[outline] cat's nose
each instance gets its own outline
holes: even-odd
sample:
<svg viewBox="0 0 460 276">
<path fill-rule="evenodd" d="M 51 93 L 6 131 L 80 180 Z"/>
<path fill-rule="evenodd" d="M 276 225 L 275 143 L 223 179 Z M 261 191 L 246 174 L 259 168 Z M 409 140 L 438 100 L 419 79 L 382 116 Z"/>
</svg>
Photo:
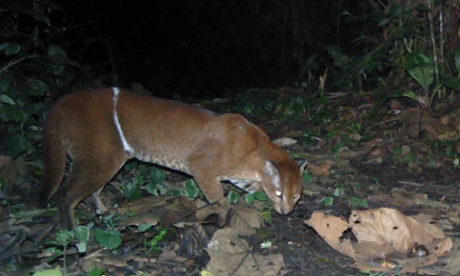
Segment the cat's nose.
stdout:
<svg viewBox="0 0 460 276">
<path fill-rule="evenodd" d="M 281 214 L 285 215 L 289 214 L 292 210 L 294 208 L 290 207 L 284 207 L 286 208 L 281 208 L 280 211 Z"/>
</svg>

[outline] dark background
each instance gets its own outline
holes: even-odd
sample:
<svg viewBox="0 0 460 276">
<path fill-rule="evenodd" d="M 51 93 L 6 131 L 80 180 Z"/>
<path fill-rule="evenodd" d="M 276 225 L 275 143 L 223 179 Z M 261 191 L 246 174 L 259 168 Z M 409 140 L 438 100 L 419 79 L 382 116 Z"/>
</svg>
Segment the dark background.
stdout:
<svg viewBox="0 0 460 276">
<path fill-rule="evenodd" d="M 320 55 L 326 45 L 338 45 L 345 51 L 356 51 L 356 38 L 361 20 L 355 22 L 344 20 L 340 13 L 347 11 L 363 14 L 368 1 L 338 1 L 334 0 L 312 1 L 308 0 L 262 1 L 256 0 L 216 1 L 197 0 L 193 1 L 70 1 L 60 2 L 62 13 L 54 16 L 65 26 L 63 37 L 67 36 L 69 43 L 63 46 L 70 58 L 82 63 L 97 67 L 94 79 L 111 72 L 111 77 L 103 79 L 105 85 L 129 86 L 135 82 L 141 83 L 156 95 L 170 97 L 174 94 L 198 97 L 213 97 L 253 87 L 264 87 L 290 85 L 304 80 L 306 69 L 320 71 L 322 65 L 330 62 Z M 306 62 L 314 53 L 316 58 L 315 66 Z M 60 37 L 60 44 L 66 41 Z"/>
</svg>

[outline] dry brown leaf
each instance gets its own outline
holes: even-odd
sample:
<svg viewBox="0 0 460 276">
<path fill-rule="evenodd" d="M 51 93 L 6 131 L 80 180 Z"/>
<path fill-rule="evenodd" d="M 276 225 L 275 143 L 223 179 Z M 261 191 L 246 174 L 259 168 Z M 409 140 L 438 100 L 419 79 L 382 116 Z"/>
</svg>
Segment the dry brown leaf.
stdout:
<svg viewBox="0 0 460 276">
<path fill-rule="evenodd" d="M 216 203 L 205 207 L 201 207 L 197 210 L 196 215 L 196 216 L 199 221 L 203 221 L 208 217 L 211 215 L 217 215 L 219 219 L 219 225 L 222 226 L 226 223 L 226 218 L 230 208 L 230 204 L 229 204 L 227 199 L 223 197 L 223 199 Z"/>
<path fill-rule="evenodd" d="M 370 148 L 374 147 L 379 146 L 383 143 L 383 139 L 379 138 L 376 138 L 372 140 L 367 142 L 363 143 L 363 147 L 366 148 Z"/>
<path fill-rule="evenodd" d="M 261 255 L 257 253 L 253 253 L 247 242 L 244 240 L 239 238 L 236 231 L 230 228 L 226 228 L 217 231 L 214 235 L 206 250 L 211 258 L 211 259 L 207 265 L 207 270 L 214 275 L 251 275 L 255 276 L 260 275 L 277 275 L 284 265 L 283 257 L 281 254 Z"/>
<path fill-rule="evenodd" d="M 444 125 L 448 125 L 450 122 L 450 116 L 448 115 L 446 115 L 440 118 L 440 122 Z"/>
<path fill-rule="evenodd" d="M 304 222 L 314 228 L 317 233 L 334 249 L 354 259 L 360 268 L 368 267 L 376 271 L 387 271 L 393 268 L 387 264 L 391 260 L 400 264 L 404 263 L 404 272 L 415 271 L 417 267 L 431 264 L 436 262 L 438 256 L 444 256 L 451 250 L 452 242 L 451 238 L 446 238 L 441 230 L 431 223 L 432 221 L 425 216 L 419 216 L 420 222 L 414 218 L 406 216 L 394 209 L 382 208 L 378 209 L 361 211 L 356 209 L 352 211 L 348 222 L 338 217 L 319 212 L 314 212 L 310 219 Z M 428 248 L 429 256 L 421 258 L 407 258 L 416 245 L 423 245 Z M 344 238 L 346 232 L 351 232 L 356 239 Z M 375 260 L 385 260 L 380 263 Z"/>
<path fill-rule="evenodd" d="M 306 220 L 305 223 L 309 226 L 315 229 L 316 232 L 334 249 L 338 251 L 343 254 L 347 255 L 354 259 L 356 257 L 354 253 L 352 245 L 349 239 L 341 239 L 347 229 L 349 228 L 348 223 L 340 217 L 335 216 L 327 214 L 323 212 L 313 212 L 309 220 Z"/>
<path fill-rule="evenodd" d="M 155 225 L 161 222 L 162 225 L 177 225 L 185 222 L 196 221 L 195 215 L 194 215 L 197 209 L 197 204 L 200 204 L 200 201 L 194 201 L 186 197 L 158 196 L 150 196 L 122 204 L 118 211 L 122 214 L 125 214 L 133 211 L 134 215 L 120 221 L 120 226 L 147 224 Z"/>
<path fill-rule="evenodd" d="M 255 233 L 256 229 L 263 227 L 263 220 L 261 212 L 253 209 L 241 206 L 232 206 L 230 214 L 229 223 L 229 227 L 237 231 L 238 234 L 247 236 Z"/>
<path fill-rule="evenodd" d="M 402 145 L 401 148 L 401 156 L 408 156 L 408 155 L 411 151 L 411 150 L 410 146 L 406 145 Z"/>
<path fill-rule="evenodd" d="M 0 178 L 4 179 L 5 185 L 7 190 L 10 190 L 12 186 L 16 184 L 17 180 L 22 178 L 27 172 L 27 164 L 23 158 L 14 159 L 10 156 L 0 155 Z"/>
<path fill-rule="evenodd" d="M 350 139 L 355 141 L 359 141 L 363 138 L 362 137 L 360 134 L 356 133 L 352 133 L 348 135 Z"/>
<path fill-rule="evenodd" d="M 315 176 L 327 176 L 330 174 L 330 170 L 332 166 L 331 164 L 327 163 L 323 163 L 319 165 L 311 164 L 313 163 L 308 163 L 307 168 L 309 173 Z"/>
<path fill-rule="evenodd" d="M 453 140 L 458 139 L 458 134 L 455 128 L 442 124 L 440 119 L 435 118 L 429 111 L 418 108 L 411 108 L 406 110 L 400 118 L 400 120 L 403 125 L 403 132 L 410 137 L 418 137 L 420 131 L 426 131 L 431 138 L 436 139 L 442 139 Z"/>
<path fill-rule="evenodd" d="M 435 225 L 432 216 L 427 214 L 421 213 L 420 214 L 412 216 L 413 220 L 414 219 L 423 227 L 426 232 L 436 239 L 444 239 L 445 237 L 444 231 L 443 231 L 438 227 Z"/>
<path fill-rule="evenodd" d="M 445 256 L 443 259 L 443 263 L 439 264 L 435 264 L 431 266 L 425 267 L 421 267 L 416 271 L 422 275 L 439 275 L 442 273 L 446 273 L 446 275 L 459 275 L 460 271 L 460 240 L 456 238 L 453 244 L 452 249 L 447 258 Z"/>
<path fill-rule="evenodd" d="M 88 255 L 85 259 L 85 260 L 92 259 L 98 260 L 95 262 L 102 263 L 108 265 L 120 267 L 125 267 L 130 259 L 124 254 L 115 254 L 111 252 L 108 250 L 99 250 L 101 251 L 97 251 L 93 254 Z"/>
<path fill-rule="evenodd" d="M 404 107 L 399 101 L 395 99 L 391 99 L 391 109 L 393 109 L 402 110 Z"/>
<path fill-rule="evenodd" d="M 394 198 L 390 195 L 386 194 L 373 194 L 375 195 L 371 195 L 367 197 L 368 202 L 379 203 L 379 204 L 384 203 L 390 203 L 393 199 Z"/>
<path fill-rule="evenodd" d="M 421 224 L 411 217 L 406 216 L 394 209 L 386 208 L 379 208 L 379 209 L 359 211 L 361 210 L 353 210 L 350 215 L 349 224 L 352 228 L 356 237 L 360 241 L 370 241 L 368 242 L 378 241 L 382 243 L 389 243 L 396 252 L 408 254 L 416 243 L 426 245 L 434 242 L 436 238 L 431 235 L 423 228 Z"/>
</svg>

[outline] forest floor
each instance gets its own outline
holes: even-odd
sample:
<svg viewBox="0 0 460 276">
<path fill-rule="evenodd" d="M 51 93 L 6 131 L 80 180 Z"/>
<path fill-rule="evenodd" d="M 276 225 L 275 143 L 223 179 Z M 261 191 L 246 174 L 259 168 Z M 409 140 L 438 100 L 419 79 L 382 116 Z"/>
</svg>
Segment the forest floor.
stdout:
<svg viewBox="0 0 460 276">
<path fill-rule="evenodd" d="M 70 275 L 400 275 L 457 275 L 460 271 L 460 239 L 459 144 L 460 117 L 456 99 L 450 99 L 438 104 L 429 112 L 392 100 L 375 110 L 375 101 L 367 94 L 330 97 L 328 107 L 315 107 L 294 119 L 270 116 L 290 111 L 274 107 L 273 113 L 262 117 L 251 113 L 248 118 L 263 127 L 273 139 L 290 145 L 283 146 L 293 158 L 309 160 L 304 183 L 304 194 L 292 214 L 281 216 L 271 209 L 270 203 L 257 200 L 248 207 L 243 194 L 226 184 L 225 189 L 241 194 L 239 202 L 224 213 L 219 205 L 200 215 L 194 214 L 207 209 L 198 203 L 165 191 L 183 187 L 188 177 L 167 170 L 165 182 L 155 190 L 158 195 L 153 200 L 149 188 L 139 188 L 139 194 L 126 196 L 120 190 L 126 191 L 123 186 L 140 177 L 148 178 L 144 170 L 133 166 L 120 172 L 102 192 L 101 197 L 106 206 L 111 206 L 111 216 L 95 216 L 81 203 L 76 210 L 80 223 L 93 229 L 90 236 L 82 242 L 71 237 L 67 239 L 57 226 L 58 216 L 55 208 L 43 210 L 34 206 L 39 180 L 32 178 L 24 162 L 0 159 L 4 181 L 4 190 L 1 195 L 0 220 L 0 275 L 30 275 L 39 270 L 48 275 L 64 275 L 54 270 L 58 267 Z M 211 102 L 203 106 L 219 112 L 233 110 L 231 105 L 220 106 Z M 96 227 L 109 236 L 105 243 L 102 236 Z M 290 90 L 296 96 L 302 92 Z M 158 225 L 151 228 L 144 225 Z"/>
</svg>

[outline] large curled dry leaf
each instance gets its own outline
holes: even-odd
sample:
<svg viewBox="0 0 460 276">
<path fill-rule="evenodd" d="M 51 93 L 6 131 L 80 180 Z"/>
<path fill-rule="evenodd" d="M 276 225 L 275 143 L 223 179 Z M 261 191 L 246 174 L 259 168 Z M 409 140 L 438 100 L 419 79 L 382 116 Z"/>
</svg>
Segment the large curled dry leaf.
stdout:
<svg viewBox="0 0 460 276">
<path fill-rule="evenodd" d="M 257 253 L 253 253 L 247 242 L 244 240 L 239 238 L 236 231 L 230 228 L 226 228 L 217 231 L 214 235 L 206 250 L 211 258 L 207 266 L 207 270 L 214 275 L 249 275 L 253 276 L 264 275 L 278 275 L 279 272 L 284 265 L 283 255 L 278 254 L 269 255 L 265 256 Z"/>
<path fill-rule="evenodd" d="M 309 220 L 304 221 L 307 225 L 313 227 L 318 234 L 334 249 L 354 259 L 358 268 L 370 268 L 376 271 L 387 271 L 395 268 L 395 266 L 388 266 L 388 260 L 404 267 L 400 272 L 415 272 L 418 267 L 425 266 L 435 263 L 439 256 L 444 256 L 452 249 L 452 238 L 445 237 L 443 231 L 435 226 L 424 216 L 419 216 L 420 221 L 413 217 L 406 216 L 394 209 L 381 208 L 379 209 L 361 211 L 357 210 L 352 211 L 348 221 L 342 218 L 321 212 L 314 212 Z M 411 255 L 418 248 L 426 248 L 428 254 L 417 257 Z"/>
</svg>

